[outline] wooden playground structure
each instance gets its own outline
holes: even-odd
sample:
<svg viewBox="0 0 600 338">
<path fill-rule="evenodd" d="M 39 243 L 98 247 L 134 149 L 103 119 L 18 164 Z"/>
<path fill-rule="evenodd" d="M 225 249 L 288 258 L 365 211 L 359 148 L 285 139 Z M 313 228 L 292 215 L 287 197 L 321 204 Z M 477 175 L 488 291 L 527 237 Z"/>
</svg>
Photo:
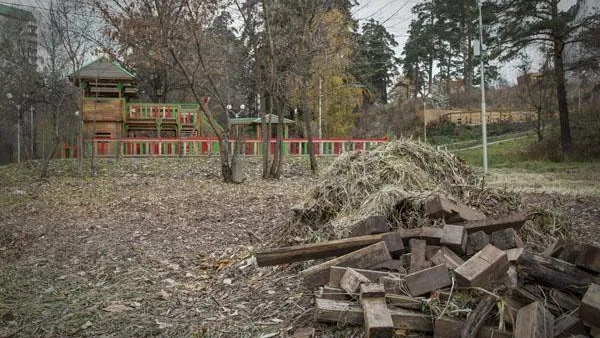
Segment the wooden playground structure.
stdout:
<svg viewBox="0 0 600 338">
<path fill-rule="evenodd" d="M 84 152 L 84 156 L 113 157 L 186 156 L 209 156 L 218 154 L 220 145 L 216 137 L 207 132 L 206 124 L 197 104 L 185 103 L 148 103 L 138 102 L 135 74 L 125 68 L 116 61 L 101 57 L 83 66 L 83 67 L 69 76 L 73 84 L 81 88 L 83 96 L 83 107 L 81 118 Z M 242 129 L 245 137 L 240 138 L 239 154 L 247 156 L 260 156 L 265 149 L 260 138 L 260 118 L 256 117 L 231 118 L 231 125 L 235 135 Z M 335 156 L 347 151 L 366 149 L 388 141 L 385 139 L 317 139 L 312 141 L 317 156 Z M 284 153 L 289 156 L 297 156 L 308 155 L 308 141 L 304 139 L 288 139 L 288 128 L 296 122 L 288 119 L 283 119 L 284 135 Z M 66 145 L 63 150 L 63 157 L 78 157 L 78 147 Z M 271 125 L 281 123 L 275 115 L 270 115 Z M 230 149 L 234 149 L 234 144 L 237 138 L 232 135 Z M 275 138 L 270 143 L 270 151 L 274 152 Z"/>
</svg>

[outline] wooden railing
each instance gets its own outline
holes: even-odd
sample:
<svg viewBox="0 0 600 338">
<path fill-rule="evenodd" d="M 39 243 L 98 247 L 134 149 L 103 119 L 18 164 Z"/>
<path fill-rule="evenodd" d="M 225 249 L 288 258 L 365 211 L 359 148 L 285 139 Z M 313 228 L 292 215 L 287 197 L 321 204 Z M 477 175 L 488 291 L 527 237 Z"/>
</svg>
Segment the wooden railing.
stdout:
<svg viewBox="0 0 600 338">
<path fill-rule="evenodd" d="M 124 116 L 124 120 L 141 119 L 173 119 L 181 123 L 196 124 L 199 112 L 188 109 L 182 109 L 182 106 L 178 104 L 167 104 L 145 103 L 131 103 L 126 106 Z"/>
<path fill-rule="evenodd" d="M 113 157 L 120 156 L 124 157 L 171 156 L 205 156 L 218 155 L 220 147 L 218 139 L 214 138 L 160 138 L 137 139 L 97 139 L 85 141 L 85 156 L 90 156 L 93 152 L 95 156 L 104 157 Z M 386 139 L 320 139 L 312 141 L 316 156 L 338 156 L 344 152 L 369 149 L 379 144 L 387 142 Z M 301 156 L 308 155 L 308 141 L 304 139 L 284 139 L 284 153 L 288 156 Z M 241 141 L 238 150 L 239 154 L 243 156 L 262 156 L 264 146 L 259 138 Z M 229 146 L 231 153 L 235 148 L 235 140 L 229 140 Z M 273 153 L 276 141 L 271 139 L 269 152 Z"/>
</svg>

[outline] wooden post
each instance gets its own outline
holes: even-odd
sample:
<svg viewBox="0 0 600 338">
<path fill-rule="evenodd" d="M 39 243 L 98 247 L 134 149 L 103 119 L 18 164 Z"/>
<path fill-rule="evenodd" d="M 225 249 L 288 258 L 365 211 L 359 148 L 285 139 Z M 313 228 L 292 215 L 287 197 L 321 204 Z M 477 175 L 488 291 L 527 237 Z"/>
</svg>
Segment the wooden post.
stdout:
<svg viewBox="0 0 600 338">
<path fill-rule="evenodd" d="M 461 285 L 470 286 L 483 286 L 487 285 L 495 279 L 505 273 L 508 268 L 508 260 L 505 252 L 497 248 L 490 244 L 485 247 L 480 251 L 455 270 L 457 280 Z"/>
<path fill-rule="evenodd" d="M 515 330 L 515 337 L 520 338 L 543 338 L 554 337 L 554 318 L 550 312 L 541 304 L 538 302 L 534 302 L 529 305 L 522 308 L 518 311 Z"/>
<path fill-rule="evenodd" d="M 390 338 L 393 336 L 394 324 L 385 299 L 382 295 L 384 293 L 382 284 L 361 284 L 360 302 L 363 308 L 364 324 L 367 338 Z"/>
<path fill-rule="evenodd" d="M 439 265 L 410 274 L 405 277 L 405 283 L 412 297 L 423 295 L 435 290 L 450 286 L 452 283 L 447 266 L 445 265 Z"/>
<path fill-rule="evenodd" d="M 600 326 L 598 322 L 600 319 L 600 285 L 595 284 L 591 284 L 588 289 L 583 298 L 581 302 L 580 311 L 580 316 L 583 321 L 588 325 L 593 326 Z"/>
</svg>

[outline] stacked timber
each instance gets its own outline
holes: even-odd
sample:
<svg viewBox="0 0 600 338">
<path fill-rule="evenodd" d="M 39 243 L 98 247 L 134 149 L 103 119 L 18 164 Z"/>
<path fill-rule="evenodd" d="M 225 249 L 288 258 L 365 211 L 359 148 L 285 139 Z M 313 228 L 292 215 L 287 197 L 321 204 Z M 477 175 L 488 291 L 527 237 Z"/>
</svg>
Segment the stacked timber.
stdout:
<svg viewBox="0 0 600 338">
<path fill-rule="evenodd" d="M 352 234 L 368 234 L 338 240 L 277 248 L 257 253 L 256 258 L 258 266 L 276 265 L 318 259 L 315 264 L 299 272 L 306 286 L 315 290 L 314 317 L 316 322 L 342 325 L 363 325 L 366 338 L 400 337 L 416 334 L 420 336 L 444 338 L 465 337 L 501 337 L 532 338 L 600 337 L 600 248 L 591 245 L 557 240 L 542 253 L 536 253 L 525 246 L 518 233 L 529 217 L 518 214 L 490 219 L 464 205 L 457 205 L 437 196 L 426 201 L 424 211 L 428 217 L 441 219 L 443 226 L 403 229 L 393 232 L 381 232 L 385 227 L 380 216 L 359 224 L 360 230 Z M 466 294 L 470 297 L 470 306 L 462 304 Z"/>
</svg>

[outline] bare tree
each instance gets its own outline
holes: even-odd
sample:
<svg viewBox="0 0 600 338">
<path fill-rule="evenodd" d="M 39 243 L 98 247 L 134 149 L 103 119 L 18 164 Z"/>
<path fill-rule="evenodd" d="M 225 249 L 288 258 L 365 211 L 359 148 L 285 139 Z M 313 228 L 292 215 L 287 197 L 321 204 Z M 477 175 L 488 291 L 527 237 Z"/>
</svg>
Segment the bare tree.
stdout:
<svg viewBox="0 0 600 338">
<path fill-rule="evenodd" d="M 551 56 L 546 52 L 547 56 L 539 72 L 533 74 L 532 69 L 531 60 L 525 55 L 521 55 L 521 64 L 518 66 L 521 73 L 518 84 L 519 88 L 518 94 L 522 101 L 535 110 L 536 114 L 536 132 L 539 142 L 543 141 L 544 122 L 550 106 L 552 105 L 551 100 L 551 96 L 553 89 L 553 84 L 549 65 Z"/>
</svg>

